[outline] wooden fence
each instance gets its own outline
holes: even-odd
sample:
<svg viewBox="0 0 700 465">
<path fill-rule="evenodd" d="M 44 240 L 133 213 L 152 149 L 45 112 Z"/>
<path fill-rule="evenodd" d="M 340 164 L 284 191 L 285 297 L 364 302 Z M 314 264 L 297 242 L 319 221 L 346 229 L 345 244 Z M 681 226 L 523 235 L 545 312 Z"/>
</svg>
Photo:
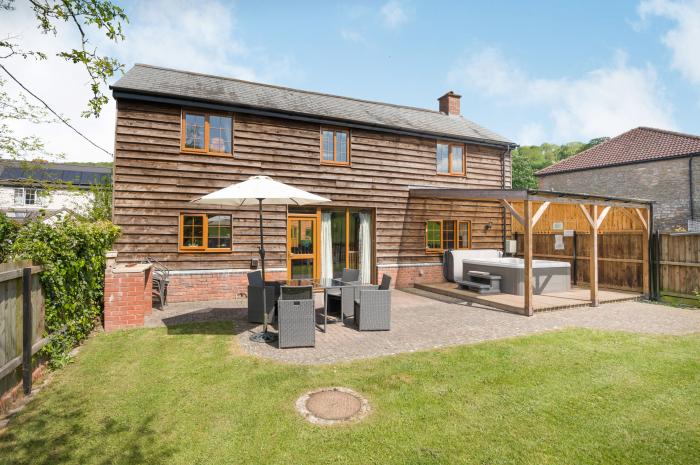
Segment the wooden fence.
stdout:
<svg viewBox="0 0 700 465">
<path fill-rule="evenodd" d="M 629 231 L 617 232 L 612 231 L 599 234 L 598 247 L 599 286 L 616 289 L 642 292 L 643 240 L 642 231 Z M 589 264 L 590 234 L 579 233 L 574 231 L 572 236 L 563 237 L 563 249 L 555 250 L 556 234 L 550 233 L 533 233 L 533 258 L 539 259 L 565 261 L 571 264 L 572 284 L 587 284 L 589 279 Z M 523 244 L 523 235 L 516 233 L 518 255 L 522 256 Z"/>
<path fill-rule="evenodd" d="M 30 262 L 0 263 L 0 395 L 7 390 L 17 384 L 20 378 L 19 367 L 22 367 L 21 374 L 25 392 L 31 389 L 32 357 L 49 339 L 44 337 L 45 329 L 45 312 L 43 291 L 39 279 L 40 267 L 32 266 Z"/>
<path fill-rule="evenodd" d="M 698 301 L 695 291 L 700 291 L 700 233 L 662 233 L 655 236 L 656 257 L 654 261 L 658 271 L 657 285 L 660 296 L 666 296 L 690 299 Z"/>
</svg>

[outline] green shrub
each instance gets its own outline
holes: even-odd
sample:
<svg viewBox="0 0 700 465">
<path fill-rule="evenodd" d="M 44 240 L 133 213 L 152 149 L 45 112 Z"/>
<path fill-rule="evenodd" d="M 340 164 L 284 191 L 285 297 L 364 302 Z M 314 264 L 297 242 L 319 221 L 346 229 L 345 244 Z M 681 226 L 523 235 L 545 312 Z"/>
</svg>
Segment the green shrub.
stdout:
<svg viewBox="0 0 700 465">
<path fill-rule="evenodd" d="M 43 265 L 44 269 L 40 276 L 45 295 L 46 317 L 46 330 L 54 333 L 65 326 L 66 330 L 54 337 L 44 350 L 53 366 L 61 366 L 67 359 L 67 354 L 70 349 L 84 340 L 93 328 L 101 313 L 102 308 L 105 264 L 105 252 L 110 250 L 119 234 L 119 228 L 107 221 L 88 222 L 68 217 L 51 226 L 39 221 L 30 222 L 22 227 L 13 245 L 13 252 L 16 259 L 31 259 L 36 264 Z"/>
<path fill-rule="evenodd" d="M 20 224 L 12 219 L 8 218 L 5 214 L 0 212 L 0 263 L 5 262 L 10 260 L 12 252 L 12 246 L 20 229 Z"/>
</svg>

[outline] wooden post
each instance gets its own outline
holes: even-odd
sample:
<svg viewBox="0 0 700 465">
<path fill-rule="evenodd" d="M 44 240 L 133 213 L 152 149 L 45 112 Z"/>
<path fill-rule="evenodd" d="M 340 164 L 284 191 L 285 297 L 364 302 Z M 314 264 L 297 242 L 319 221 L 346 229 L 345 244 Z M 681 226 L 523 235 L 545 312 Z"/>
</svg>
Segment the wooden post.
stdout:
<svg viewBox="0 0 700 465">
<path fill-rule="evenodd" d="M 23 391 L 25 395 L 30 395 L 32 388 L 32 340 L 33 326 L 32 317 L 31 294 L 31 290 L 32 270 L 30 266 L 23 268 L 22 282 L 23 290 L 22 296 L 23 310 L 22 335 L 23 333 L 22 368 Z"/>
<path fill-rule="evenodd" d="M 524 306 L 523 311 L 526 316 L 531 316 L 534 314 L 533 295 L 532 268 L 532 253 L 533 249 L 532 244 L 532 206 L 529 200 L 523 201 L 524 209 L 524 247 L 523 251 L 524 261 Z"/>
<path fill-rule="evenodd" d="M 592 307 L 599 307 L 598 286 L 598 205 L 591 205 L 591 222 L 590 226 L 591 234 L 591 244 L 589 267 L 590 299 Z"/>
<path fill-rule="evenodd" d="M 650 268 L 649 259 L 650 227 L 649 229 L 650 222 L 649 213 L 649 209 L 646 209 L 643 215 L 645 220 L 643 223 L 645 228 L 643 232 L 642 249 L 642 286 L 645 299 L 649 299 L 651 295 L 649 268 Z"/>
</svg>

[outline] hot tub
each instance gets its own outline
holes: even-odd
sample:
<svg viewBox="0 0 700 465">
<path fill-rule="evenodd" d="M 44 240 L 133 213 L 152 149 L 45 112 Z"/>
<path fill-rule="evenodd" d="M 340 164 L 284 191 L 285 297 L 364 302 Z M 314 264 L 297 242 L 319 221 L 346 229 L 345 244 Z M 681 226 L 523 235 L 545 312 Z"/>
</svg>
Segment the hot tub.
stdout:
<svg viewBox="0 0 700 465">
<path fill-rule="evenodd" d="M 487 272 L 493 275 L 501 276 L 501 292 L 509 294 L 524 295 L 524 259 L 512 257 L 500 257 L 502 258 L 463 259 L 463 277 L 470 271 L 478 271 Z M 566 262 L 543 260 L 533 260 L 533 272 L 534 294 L 557 292 L 562 292 L 570 290 L 570 264 Z"/>
</svg>

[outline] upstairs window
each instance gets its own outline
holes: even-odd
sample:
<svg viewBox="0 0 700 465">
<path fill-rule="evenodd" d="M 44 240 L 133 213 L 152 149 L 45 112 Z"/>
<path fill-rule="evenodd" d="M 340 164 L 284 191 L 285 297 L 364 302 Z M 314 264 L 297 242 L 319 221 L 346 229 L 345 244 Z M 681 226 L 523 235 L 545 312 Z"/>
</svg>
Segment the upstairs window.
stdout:
<svg viewBox="0 0 700 465">
<path fill-rule="evenodd" d="M 471 248 L 471 230 L 469 221 L 449 219 L 443 220 L 430 220 L 426 222 L 425 233 L 425 247 L 427 252 L 435 252 L 439 253 L 445 250 L 456 249 L 466 249 Z"/>
<path fill-rule="evenodd" d="M 14 189 L 14 204 L 18 206 L 30 206 L 35 205 L 39 206 L 44 204 L 41 189 L 35 188 L 30 188 L 20 187 Z"/>
<path fill-rule="evenodd" d="M 439 174 L 458 175 L 456 176 L 464 175 L 465 171 L 465 166 L 464 145 L 458 144 L 437 143 L 436 150 L 436 155 L 437 171 Z"/>
<path fill-rule="evenodd" d="M 182 116 L 182 127 L 181 150 L 187 152 L 205 153 L 215 155 L 232 155 L 233 118 L 229 115 L 201 113 L 187 111 L 183 111 Z"/>
<path fill-rule="evenodd" d="M 180 237 L 179 250 L 184 251 L 219 252 L 226 252 L 231 251 L 232 238 L 231 215 L 211 214 L 182 213 L 180 217 Z"/>
<path fill-rule="evenodd" d="M 349 148 L 349 132 L 344 130 L 321 128 L 321 163 L 326 164 L 347 165 L 350 163 Z"/>
</svg>

